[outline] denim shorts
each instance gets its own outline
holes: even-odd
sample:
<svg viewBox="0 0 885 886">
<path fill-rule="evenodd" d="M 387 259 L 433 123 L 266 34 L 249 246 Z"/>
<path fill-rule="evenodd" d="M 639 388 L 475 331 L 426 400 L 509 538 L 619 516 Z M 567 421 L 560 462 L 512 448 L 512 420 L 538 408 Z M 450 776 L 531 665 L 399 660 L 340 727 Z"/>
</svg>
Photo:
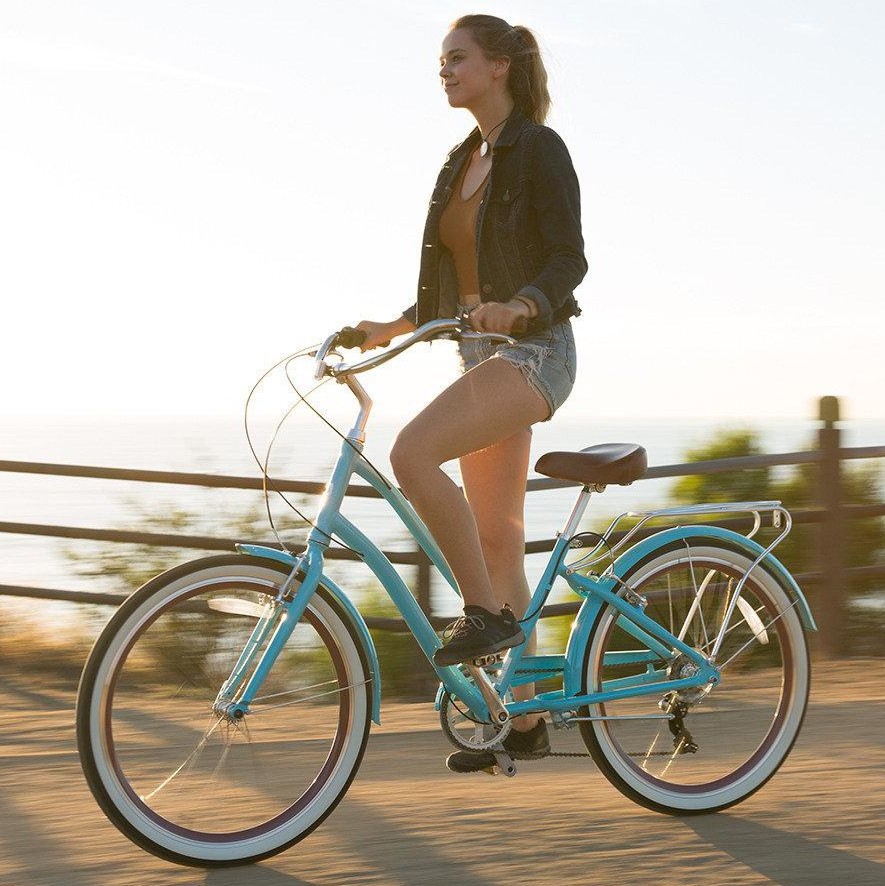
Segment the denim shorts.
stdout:
<svg viewBox="0 0 885 886">
<path fill-rule="evenodd" d="M 549 420 L 568 397 L 574 384 L 576 371 L 576 351 L 571 323 L 567 320 L 542 331 L 518 340 L 512 345 L 473 339 L 462 340 L 459 344 L 459 354 L 462 371 L 467 372 L 485 360 L 493 358 L 502 359 L 515 366 L 521 371 L 526 381 L 548 404 L 550 413 L 545 420 Z"/>
</svg>

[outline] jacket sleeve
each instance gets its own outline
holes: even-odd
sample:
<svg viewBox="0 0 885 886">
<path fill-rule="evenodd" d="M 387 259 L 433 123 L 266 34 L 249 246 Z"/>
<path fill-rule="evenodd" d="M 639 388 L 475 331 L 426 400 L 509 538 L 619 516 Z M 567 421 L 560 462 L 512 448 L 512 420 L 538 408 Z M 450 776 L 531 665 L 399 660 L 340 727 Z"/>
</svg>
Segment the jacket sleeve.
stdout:
<svg viewBox="0 0 885 886">
<path fill-rule="evenodd" d="M 541 270 L 536 277 L 520 289 L 519 294 L 533 299 L 539 308 L 537 320 L 541 325 L 549 326 L 555 311 L 564 304 L 584 277 L 588 268 L 584 253 L 584 243 L 581 230 L 579 185 L 568 150 L 560 137 L 552 130 L 544 128 L 539 133 L 532 148 L 530 167 L 532 186 L 531 208 L 535 214 L 540 243 Z"/>
</svg>

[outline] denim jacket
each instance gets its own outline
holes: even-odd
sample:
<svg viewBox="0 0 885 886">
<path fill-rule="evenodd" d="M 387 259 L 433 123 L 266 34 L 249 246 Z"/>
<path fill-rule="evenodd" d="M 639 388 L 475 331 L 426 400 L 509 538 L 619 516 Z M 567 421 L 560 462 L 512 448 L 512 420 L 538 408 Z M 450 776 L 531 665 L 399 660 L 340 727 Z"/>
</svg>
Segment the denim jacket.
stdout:
<svg viewBox="0 0 885 886">
<path fill-rule="evenodd" d="M 529 322 L 528 332 L 539 331 L 581 312 L 572 293 L 587 272 L 580 218 L 580 198 L 578 181 L 565 144 L 553 130 L 528 120 L 517 110 L 513 111 L 493 148 L 492 165 L 478 211 L 476 238 L 481 301 L 507 302 L 518 294 L 530 297 L 538 305 L 537 317 Z M 440 172 L 430 202 L 423 240 L 417 301 L 402 313 L 417 326 L 436 318 L 456 316 L 458 300 L 457 280 L 451 254 L 439 241 L 439 221 L 461 169 L 482 138 L 478 128 L 450 152 Z"/>
</svg>

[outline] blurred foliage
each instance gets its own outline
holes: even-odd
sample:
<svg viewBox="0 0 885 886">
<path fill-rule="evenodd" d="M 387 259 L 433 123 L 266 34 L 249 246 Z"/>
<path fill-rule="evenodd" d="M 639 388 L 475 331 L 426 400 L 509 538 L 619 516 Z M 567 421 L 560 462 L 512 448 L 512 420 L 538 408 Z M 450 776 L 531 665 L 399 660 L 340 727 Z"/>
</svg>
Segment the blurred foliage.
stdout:
<svg viewBox="0 0 885 886">
<path fill-rule="evenodd" d="M 135 533 L 151 533 L 211 536 L 253 542 L 271 537 L 266 513 L 263 507 L 252 504 L 232 511 L 228 502 L 220 506 L 210 490 L 200 507 L 188 509 L 178 505 L 160 510 L 145 505 L 140 499 L 125 498 L 126 510 L 133 515 L 127 529 Z M 68 545 L 61 551 L 79 576 L 90 578 L 110 579 L 114 590 L 121 593 L 131 593 L 156 575 L 183 562 L 210 553 L 204 551 L 140 544 L 93 542 L 78 542 L 76 546 Z M 278 530 L 290 542 L 294 541 L 293 532 L 303 533 L 307 524 L 294 516 L 274 519 Z M 292 502 L 301 509 L 309 507 L 306 500 Z"/>
<path fill-rule="evenodd" d="M 158 574 L 183 562 L 204 555 L 201 551 L 184 552 L 180 549 L 121 543 L 81 543 L 64 549 L 64 554 L 79 575 L 89 578 L 111 579 L 113 590 L 129 594 Z M 148 509 L 136 499 L 127 502 L 129 511 L 135 515 L 129 527 L 132 531 L 189 535 L 209 535 L 254 541 L 270 536 L 265 510 L 253 508 L 236 511 L 214 507 L 211 501 L 199 510 L 190 510 L 179 506 L 161 511 Z M 381 668 L 383 691 L 387 696 L 411 697 L 430 686 L 436 677 L 411 634 L 386 631 L 373 631 Z M 155 664 L 161 663 L 170 673 L 195 667 L 209 658 L 213 651 L 215 638 L 207 636 L 185 644 L 170 639 L 168 633 L 151 639 L 155 646 Z M 389 597 L 378 584 L 373 584 L 355 592 L 359 608 L 364 615 L 400 617 Z M 106 607 L 82 606 L 83 615 L 97 632 L 110 615 Z M 286 519 L 274 518 L 286 541 L 293 541 L 293 532 L 303 532 L 306 524 L 293 517 Z M 309 500 L 293 501 L 300 509 L 310 511 Z"/>
<path fill-rule="evenodd" d="M 818 465 L 804 464 L 789 469 L 785 477 L 778 478 L 770 468 L 746 469 L 730 473 L 680 477 L 673 485 L 670 496 L 677 504 L 693 504 L 730 501 L 781 500 L 790 511 L 816 506 L 819 500 Z M 867 566 L 885 563 L 885 521 L 881 518 L 866 518 L 847 521 L 845 566 Z M 775 550 L 775 555 L 796 572 L 812 572 L 819 569 L 820 538 L 824 528 L 819 524 L 794 524 L 791 533 Z M 686 462 L 761 454 L 757 433 L 749 430 L 726 430 L 719 433 L 708 443 L 685 452 Z M 878 469 L 874 464 L 842 462 L 842 504 L 868 505 L 880 503 L 882 498 Z M 881 589 L 882 579 L 857 579 L 852 581 L 851 591 L 855 594 Z M 768 536 L 773 538 L 772 530 L 767 530 Z"/>
<path fill-rule="evenodd" d="M 760 500 L 780 500 L 791 511 L 818 506 L 819 500 L 819 466 L 805 463 L 776 473 L 770 468 L 747 469 L 727 474 L 714 474 L 679 478 L 673 485 L 671 496 L 676 503 L 689 504 L 713 502 Z M 875 517 L 846 520 L 845 567 L 880 565 L 885 561 L 885 519 Z M 794 524 L 790 534 L 772 553 L 794 573 L 815 572 L 819 570 L 824 527 L 818 523 Z M 881 471 L 875 462 L 857 463 L 843 460 L 841 468 L 842 504 L 877 505 L 882 502 Z M 759 454 L 761 450 L 758 435 L 752 430 L 722 430 L 707 443 L 685 453 L 686 462 Z M 881 653 L 885 636 L 885 609 L 863 609 L 853 605 L 848 616 L 849 643 L 853 652 Z M 854 578 L 849 581 L 848 594 L 853 598 L 883 593 L 885 582 L 882 578 Z M 756 537 L 763 543 L 773 540 L 778 530 L 767 528 Z M 813 609 L 818 587 L 809 583 L 808 593 Z"/>
<path fill-rule="evenodd" d="M 671 491 L 672 501 L 681 504 L 758 500 L 769 497 L 762 492 L 770 487 L 770 470 L 764 466 L 727 473 L 687 476 L 678 478 Z M 763 454 L 756 434 L 747 428 L 721 431 L 710 442 L 686 451 L 683 459 L 687 462 L 694 462 L 742 456 L 751 456 Z"/>
<path fill-rule="evenodd" d="M 47 631 L 40 625 L 28 619 L 5 619 L 0 619 L 0 673 L 11 673 L 37 678 L 41 684 L 61 683 L 65 689 L 72 689 L 76 686 L 92 641 L 92 636 L 81 630 L 69 630 L 62 633 Z"/>
<path fill-rule="evenodd" d="M 378 653 L 382 684 L 382 697 L 419 698 L 425 699 L 435 691 L 434 685 L 438 679 L 412 633 L 402 633 L 385 630 L 371 630 L 372 636 Z M 358 607 L 363 616 L 402 617 L 386 592 L 377 582 L 363 587 L 358 598 Z"/>
</svg>

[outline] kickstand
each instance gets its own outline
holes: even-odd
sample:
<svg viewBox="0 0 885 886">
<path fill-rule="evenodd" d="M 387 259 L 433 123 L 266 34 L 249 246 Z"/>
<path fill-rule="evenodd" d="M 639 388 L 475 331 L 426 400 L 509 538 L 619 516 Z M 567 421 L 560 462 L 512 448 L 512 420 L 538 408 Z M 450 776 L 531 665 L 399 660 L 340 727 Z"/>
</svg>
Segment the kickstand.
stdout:
<svg viewBox="0 0 885 886">
<path fill-rule="evenodd" d="M 517 769 L 514 761 L 506 752 L 500 751 L 493 751 L 496 761 L 496 765 L 495 769 L 500 773 L 508 777 L 514 777 L 517 773 Z"/>
</svg>

